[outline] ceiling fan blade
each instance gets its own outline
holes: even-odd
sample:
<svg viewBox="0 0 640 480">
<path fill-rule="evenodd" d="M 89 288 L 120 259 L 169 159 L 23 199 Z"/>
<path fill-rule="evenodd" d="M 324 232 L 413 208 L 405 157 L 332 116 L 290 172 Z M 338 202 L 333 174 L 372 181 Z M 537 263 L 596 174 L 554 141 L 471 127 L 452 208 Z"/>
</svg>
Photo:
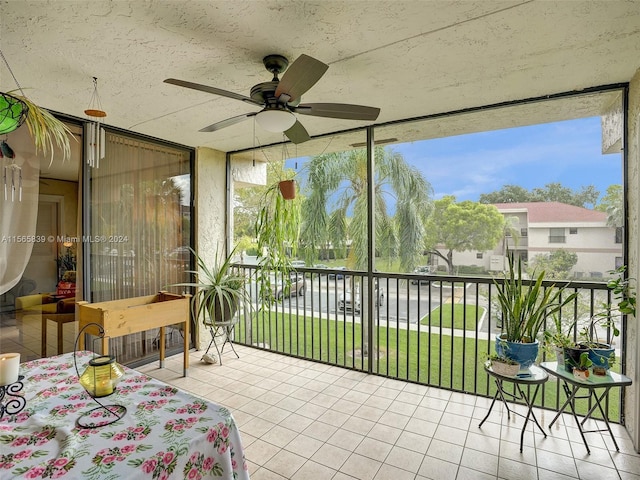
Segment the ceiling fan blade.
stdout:
<svg viewBox="0 0 640 480">
<path fill-rule="evenodd" d="M 164 79 L 164 83 L 166 83 L 188 88 L 234 99 L 243 101 L 252 105 L 263 106 L 263 103 L 258 102 L 249 97 L 232 92 L 204 85 L 182 80 L 172 78 Z"/>
<path fill-rule="evenodd" d="M 380 112 L 379 108 L 358 105 L 329 103 L 313 103 L 309 104 L 301 104 L 290 109 L 299 114 L 341 119 L 360 120 L 365 120 L 372 121 L 376 120 Z"/>
<path fill-rule="evenodd" d="M 283 133 L 295 144 L 303 143 L 311 139 L 307 131 L 302 124 L 297 120 L 296 123 L 290 128 Z"/>
<path fill-rule="evenodd" d="M 285 94 L 290 97 L 287 102 L 293 101 L 297 99 L 311 88 L 324 74 L 329 67 L 322 62 L 309 56 L 302 54 L 290 65 L 281 78 L 274 95 L 277 99 L 281 94 Z"/>
<path fill-rule="evenodd" d="M 245 120 L 250 117 L 257 115 L 257 111 L 256 113 L 250 113 L 244 114 L 221 121 L 208 126 L 198 131 L 201 132 L 213 132 L 235 124 Z"/>
</svg>

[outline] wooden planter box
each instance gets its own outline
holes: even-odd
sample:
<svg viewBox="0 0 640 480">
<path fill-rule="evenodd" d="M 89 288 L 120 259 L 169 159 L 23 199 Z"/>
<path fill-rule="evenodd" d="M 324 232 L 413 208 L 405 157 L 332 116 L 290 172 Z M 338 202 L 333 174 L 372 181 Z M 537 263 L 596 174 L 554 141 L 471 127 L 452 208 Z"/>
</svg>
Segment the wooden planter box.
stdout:
<svg viewBox="0 0 640 480">
<path fill-rule="evenodd" d="M 117 337 L 149 330 L 155 328 L 160 328 L 160 367 L 164 368 L 165 350 L 165 326 L 177 324 L 183 324 L 184 343 L 184 376 L 188 375 L 189 360 L 190 316 L 190 305 L 191 295 L 178 295 L 160 291 L 158 294 L 96 303 L 78 302 L 78 311 L 79 331 L 93 322 L 103 327 L 106 333 L 102 341 L 102 353 L 107 355 L 109 337 Z M 100 332 L 97 326 L 88 326 L 84 332 L 97 336 Z M 85 341 L 84 334 L 79 337 L 79 349 L 84 350 Z"/>
</svg>

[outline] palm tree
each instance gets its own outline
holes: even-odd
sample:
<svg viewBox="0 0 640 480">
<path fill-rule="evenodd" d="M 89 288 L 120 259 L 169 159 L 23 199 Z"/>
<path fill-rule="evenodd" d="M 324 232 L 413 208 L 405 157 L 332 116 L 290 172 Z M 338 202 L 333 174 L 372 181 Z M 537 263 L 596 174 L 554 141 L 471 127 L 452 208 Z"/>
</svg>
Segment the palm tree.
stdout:
<svg viewBox="0 0 640 480">
<path fill-rule="evenodd" d="M 330 244 L 337 249 L 350 242 L 348 263 L 351 268 L 362 270 L 366 269 L 368 257 L 367 226 L 367 155 L 364 149 L 318 155 L 312 158 L 307 166 L 307 186 L 308 194 L 303 211 L 303 221 L 301 239 L 307 249 L 308 257 L 316 258 L 318 251 Z M 389 148 L 375 147 L 375 171 L 374 202 L 376 237 L 380 243 L 378 251 L 391 255 L 399 254 L 403 270 L 411 272 L 422 253 L 423 221 L 429 211 L 432 188 L 417 169 L 407 164 L 402 155 Z M 387 202 L 389 198 L 395 199 L 395 216 L 390 216 Z"/>
<path fill-rule="evenodd" d="M 366 270 L 368 260 L 367 151 L 360 149 L 319 155 L 312 158 L 307 166 L 308 170 L 307 186 L 309 191 L 303 210 L 303 222 L 301 239 L 307 250 L 307 257 L 315 258 L 319 249 L 330 243 L 334 249 L 344 247 L 350 242 L 349 256 L 347 262 L 349 267 L 360 270 Z M 423 221 L 429 211 L 432 188 L 417 169 L 408 165 L 401 154 L 382 147 L 375 147 L 374 197 L 375 233 L 380 245 L 379 251 L 391 256 L 400 251 L 401 268 L 406 271 L 411 271 L 422 253 L 424 231 Z M 363 321 L 363 353 L 368 353 L 368 322 Z M 388 215 L 387 196 L 395 199 L 395 216 Z M 351 285 L 351 291 L 356 292 L 357 285 Z M 367 302 L 362 302 L 365 316 Z M 365 293 L 367 288 L 363 285 L 360 292 Z"/>
</svg>

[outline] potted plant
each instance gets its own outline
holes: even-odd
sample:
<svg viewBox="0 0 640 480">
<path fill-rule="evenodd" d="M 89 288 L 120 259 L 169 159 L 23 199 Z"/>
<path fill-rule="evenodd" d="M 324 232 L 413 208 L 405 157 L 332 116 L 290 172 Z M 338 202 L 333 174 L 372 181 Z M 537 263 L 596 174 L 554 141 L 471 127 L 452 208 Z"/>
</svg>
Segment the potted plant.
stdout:
<svg viewBox="0 0 640 480">
<path fill-rule="evenodd" d="M 564 328 L 560 315 L 555 314 L 551 316 L 553 320 L 550 327 L 545 329 L 543 333 L 544 339 L 544 347 L 547 354 L 555 357 L 559 366 L 563 366 L 565 361 L 564 356 L 564 349 L 575 345 L 574 338 L 571 333 L 576 324 L 575 320 Z"/>
<path fill-rule="evenodd" d="M 593 364 L 589 357 L 589 353 L 585 351 L 581 353 L 579 359 L 579 363 L 573 369 L 573 374 L 575 378 L 581 380 L 586 381 L 589 377 L 589 369 Z"/>
<path fill-rule="evenodd" d="M 506 356 L 515 360 L 524 368 L 531 366 L 537 358 L 539 347 L 538 338 L 547 316 L 556 314 L 566 305 L 576 298 L 577 292 L 564 296 L 564 287 L 548 286 L 543 286 L 545 271 L 541 272 L 532 282 L 524 282 L 522 272 L 522 259 L 514 260 L 513 253 L 508 253 L 509 271 L 503 282 L 493 281 L 497 291 L 497 297 L 502 316 L 501 334 L 496 336 L 495 347 L 497 355 Z"/>
<path fill-rule="evenodd" d="M 16 94 L 16 91 L 10 91 L 2 95 L 7 102 L 14 98 L 26 106 L 26 113 L 24 120 L 34 141 L 36 154 L 41 150 L 46 155 L 50 150 L 51 154 L 51 161 L 53 161 L 54 151 L 56 145 L 62 152 L 63 161 L 68 160 L 71 154 L 70 145 L 70 137 L 75 138 L 66 125 L 61 121 L 56 118 L 47 110 L 38 106 L 25 96 Z M 16 129 L 20 126 L 21 122 L 17 124 Z"/>
<path fill-rule="evenodd" d="M 196 282 L 177 283 L 171 286 L 178 286 L 191 287 L 196 289 L 192 299 L 192 307 L 195 318 L 201 318 L 206 325 L 231 321 L 241 304 L 250 304 L 244 276 L 234 271 L 232 258 L 235 253 L 236 248 L 225 258 L 216 251 L 216 263 L 210 267 L 193 249 L 189 248 L 196 260 L 197 270 L 187 270 L 186 273 L 194 274 Z"/>
<path fill-rule="evenodd" d="M 564 347 L 563 351 L 564 361 L 565 370 L 571 373 L 580 366 L 581 360 L 583 354 L 589 354 L 589 348 L 585 345 L 581 343 L 577 344 L 574 342 Z"/>
<path fill-rule="evenodd" d="M 602 310 L 591 317 L 581 330 L 580 335 L 581 345 L 589 349 L 589 356 L 593 364 L 593 370 L 595 375 L 605 375 L 615 361 L 615 351 L 612 345 L 613 339 L 621 334 L 616 321 L 623 315 L 636 315 L 636 294 L 631 285 L 631 279 L 625 277 L 626 265 L 610 272 L 614 276 L 607 284 L 613 297 L 612 303 L 602 303 Z M 606 331 L 606 337 L 601 336 Z"/>
<path fill-rule="evenodd" d="M 287 180 L 281 180 L 278 184 L 279 189 L 283 199 L 287 200 L 291 200 L 295 199 L 296 193 L 296 183 L 294 179 L 289 179 Z"/>
<path fill-rule="evenodd" d="M 280 192 L 279 181 L 270 186 L 263 195 L 262 207 L 259 212 L 255 225 L 255 234 L 257 241 L 257 250 L 260 257 L 259 264 L 261 268 L 257 270 L 257 281 L 263 303 L 270 305 L 276 300 L 272 286 L 272 273 L 285 282 L 284 288 L 289 288 L 290 277 L 289 273 L 292 268 L 291 259 L 296 257 L 300 229 L 301 207 L 300 197 L 286 201 Z"/>
<path fill-rule="evenodd" d="M 490 365 L 494 373 L 504 376 L 516 376 L 520 369 L 520 364 L 516 361 L 509 358 L 505 356 L 497 355 L 491 355 L 489 358 Z"/>
</svg>

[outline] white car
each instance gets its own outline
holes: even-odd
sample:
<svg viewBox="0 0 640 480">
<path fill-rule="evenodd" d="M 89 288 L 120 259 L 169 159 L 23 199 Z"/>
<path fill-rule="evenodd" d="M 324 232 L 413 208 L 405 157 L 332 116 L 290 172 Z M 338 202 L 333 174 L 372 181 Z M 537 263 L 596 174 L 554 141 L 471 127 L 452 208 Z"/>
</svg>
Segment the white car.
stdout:
<svg viewBox="0 0 640 480">
<path fill-rule="evenodd" d="M 428 266 L 418 266 L 414 271 L 414 273 L 419 274 L 423 274 L 421 275 L 432 273 L 432 269 L 431 266 L 426 265 Z M 430 284 L 429 280 L 417 279 L 412 279 L 410 284 Z"/>
<path fill-rule="evenodd" d="M 340 298 L 338 302 L 338 310 L 347 312 L 352 311 L 358 314 L 361 312 L 361 297 L 358 289 L 355 294 L 355 301 L 351 290 L 347 290 Z M 375 289 L 376 300 L 375 303 L 376 307 L 380 307 L 384 305 L 385 295 L 384 288 L 378 288 L 378 283 L 376 280 Z"/>
</svg>

